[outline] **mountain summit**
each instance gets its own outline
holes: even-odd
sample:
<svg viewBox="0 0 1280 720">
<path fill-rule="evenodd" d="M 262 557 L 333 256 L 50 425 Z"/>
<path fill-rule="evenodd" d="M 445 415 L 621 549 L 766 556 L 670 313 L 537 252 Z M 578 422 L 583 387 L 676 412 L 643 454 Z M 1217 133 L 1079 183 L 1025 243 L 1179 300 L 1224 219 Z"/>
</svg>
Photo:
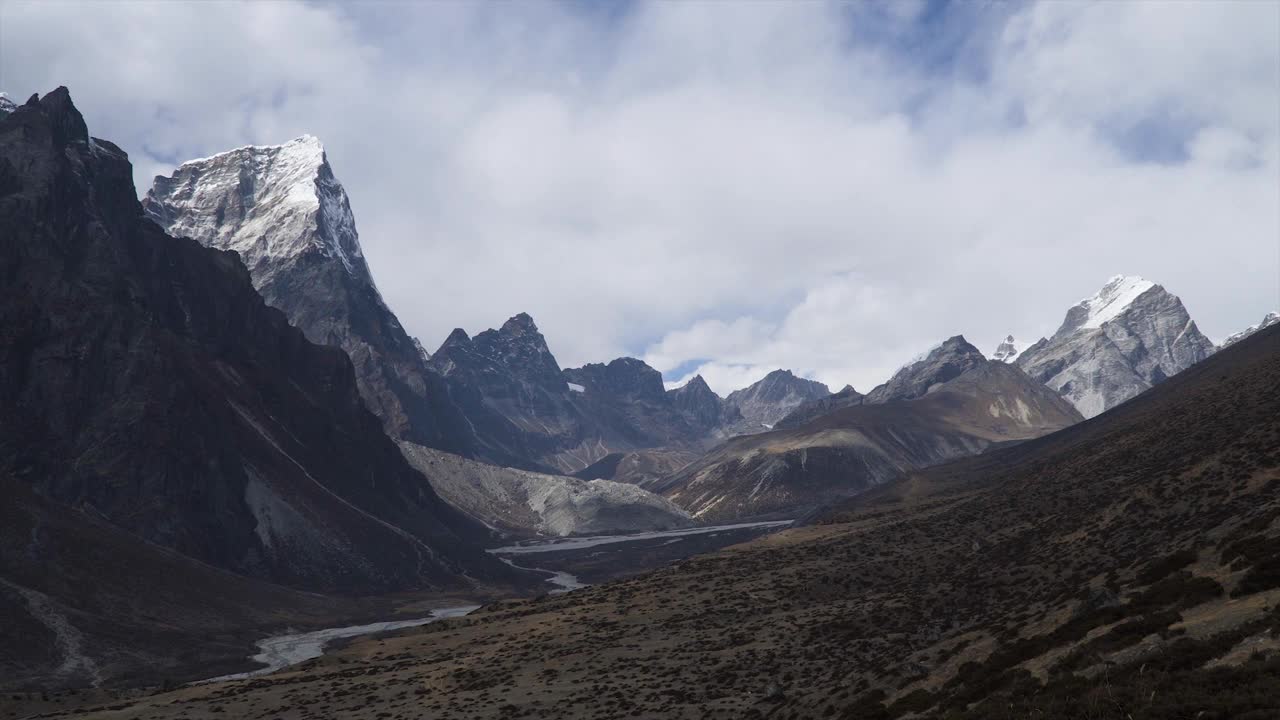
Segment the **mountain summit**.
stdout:
<svg viewBox="0 0 1280 720">
<path fill-rule="evenodd" d="M 1157 284 L 1139 277 L 1118 275 L 1109 279 L 1099 292 L 1070 308 L 1059 330 L 1050 338 L 1044 338 L 1025 350 L 1014 362 L 1028 374 L 1063 394 L 1087 417 L 1092 417 L 1136 395 L 1211 355 L 1215 346 L 1198 329 L 1178 297 Z"/>
<path fill-rule="evenodd" d="M 1280 323 L 1280 312 L 1271 312 L 1263 317 L 1261 322 L 1229 336 L 1224 340 L 1221 346 L 1224 349 L 1235 344 L 1259 331 Z"/>
<path fill-rule="evenodd" d="M 248 146 L 182 164 L 170 177 L 157 177 L 143 202 L 146 213 L 171 235 L 191 237 L 207 247 L 236 251 L 250 272 L 254 284 L 267 303 L 283 311 L 313 342 L 336 346 L 347 352 L 355 366 L 361 395 L 392 435 L 420 444 L 470 455 L 473 444 L 468 424 L 448 398 L 444 383 L 427 363 L 417 342 L 409 336 L 377 291 L 362 252 L 349 201 L 317 137 L 306 135 L 281 145 Z"/>
<path fill-rule="evenodd" d="M 996 350 L 991 354 L 991 359 L 1003 362 L 1013 362 L 1021 352 L 1013 335 L 1008 335 L 1004 340 L 997 345 Z"/>
<path fill-rule="evenodd" d="M 962 336 L 957 335 L 946 340 L 904 365 L 885 383 L 873 389 L 865 398 L 865 403 L 876 404 L 899 400 L 909 400 L 924 396 L 936 387 L 953 379 L 970 369 L 984 364 L 986 360 L 982 353 Z"/>
<path fill-rule="evenodd" d="M 262 285 L 270 285 L 275 274 L 289 269 L 286 261 L 312 252 L 337 261 L 345 271 L 371 287 L 373 282 L 361 250 L 349 201 L 341 183 L 336 179 L 319 139 L 305 134 L 284 144 L 268 146 L 247 146 L 183 163 L 171 177 L 157 176 L 144 202 L 149 214 L 172 234 L 192 237 L 207 245 L 236 251 Z"/>
<path fill-rule="evenodd" d="M 727 404 L 737 409 L 750 427 L 743 432 L 757 432 L 770 428 L 792 411 L 806 402 L 831 395 L 830 390 L 825 384 L 799 377 L 789 370 L 781 369 L 771 372 L 759 381 L 747 387 L 730 393 L 726 400 Z"/>
</svg>

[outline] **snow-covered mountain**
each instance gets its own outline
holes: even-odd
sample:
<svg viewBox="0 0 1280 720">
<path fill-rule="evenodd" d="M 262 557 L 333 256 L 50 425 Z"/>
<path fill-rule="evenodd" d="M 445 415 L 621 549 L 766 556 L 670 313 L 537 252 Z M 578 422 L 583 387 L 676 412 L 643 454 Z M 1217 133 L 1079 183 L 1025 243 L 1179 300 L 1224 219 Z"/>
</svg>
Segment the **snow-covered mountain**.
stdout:
<svg viewBox="0 0 1280 720">
<path fill-rule="evenodd" d="M 1220 347 L 1225 348 L 1230 346 L 1248 337 L 1261 330 L 1280 323 L 1280 312 L 1271 312 L 1263 317 L 1261 322 L 1229 336 L 1224 340 Z"/>
<path fill-rule="evenodd" d="M 1059 330 L 1050 338 L 1043 338 L 1022 352 L 1014 362 L 1031 376 L 1063 394 L 1086 417 L 1092 417 L 1131 398 L 1214 353 L 1214 346 L 1199 330 L 1179 299 L 1157 284 L 1139 277 L 1117 275 L 1108 280 L 1101 290 L 1070 308 Z"/>
<path fill-rule="evenodd" d="M 7 115 L 15 110 L 17 106 L 9 97 L 6 93 L 0 91 L 0 117 Z"/>
<path fill-rule="evenodd" d="M 1016 340 L 1012 335 L 1008 335 L 1002 342 L 997 345 L 996 350 L 991 354 L 991 359 L 1003 362 L 1014 362 L 1020 353 L 1020 349 Z"/>
<path fill-rule="evenodd" d="M 312 341 L 345 349 L 355 366 L 360 394 L 393 436 L 444 449 L 469 453 L 472 443 L 467 423 L 450 401 L 443 382 L 429 367 L 417 342 L 409 336 L 380 296 L 364 259 L 348 197 L 336 177 L 319 140 L 309 135 L 280 145 L 244 147 L 184 163 L 170 177 L 157 177 L 143 202 L 148 215 L 172 235 L 191 237 L 207 247 L 236 251 L 249 270 L 255 286 L 268 304 L 280 309 Z"/>
</svg>

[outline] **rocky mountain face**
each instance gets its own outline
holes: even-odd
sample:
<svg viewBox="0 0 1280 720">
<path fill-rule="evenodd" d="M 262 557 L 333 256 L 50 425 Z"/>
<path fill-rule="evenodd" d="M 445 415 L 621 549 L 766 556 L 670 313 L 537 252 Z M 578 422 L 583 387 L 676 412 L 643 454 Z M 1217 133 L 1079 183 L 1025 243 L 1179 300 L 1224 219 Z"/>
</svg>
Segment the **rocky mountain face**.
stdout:
<svg viewBox="0 0 1280 720">
<path fill-rule="evenodd" d="M 312 344 L 279 310 L 266 306 L 237 255 L 168 235 L 145 214 L 135 195 L 129 158 L 113 144 L 90 136 L 64 87 L 0 118 L 0 275 L 6 279 L 0 292 L 0 472 L 7 472 L 59 507 L 97 517 L 140 539 L 218 568 L 311 590 L 370 593 L 384 590 L 470 587 L 470 578 L 507 577 L 511 571 L 476 548 L 488 531 L 450 508 L 408 464 L 361 399 L 350 360 L 341 350 Z"/>
<path fill-rule="evenodd" d="M 1008 335 L 1005 339 L 998 344 L 995 350 L 991 355 L 991 359 L 1003 362 L 1014 362 L 1022 350 L 1015 339 L 1012 335 Z"/>
<path fill-rule="evenodd" d="M 802 425 L 820 416 L 845 408 L 862 404 L 865 400 L 865 395 L 857 391 L 850 385 L 846 385 L 842 390 L 825 397 L 808 401 L 798 407 L 775 424 L 774 429 L 780 429 Z"/>
<path fill-rule="evenodd" d="M 1027 348 L 1014 362 L 1029 375 L 1064 395 L 1086 418 L 1094 416 L 1133 397 L 1211 355 L 1215 347 L 1199 330 L 1178 298 L 1156 284 L 1138 277 L 1115 276 L 1096 294 L 1071 307 L 1057 332 Z"/>
<path fill-rule="evenodd" d="M 694 524 L 688 514 L 664 498 L 627 483 L 544 474 L 491 465 L 402 441 L 401 448 L 410 463 L 431 478 L 433 488 L 450 504 L 489 526 L 508 534 L 525 537 L 594 534 L 618 534 L 681 528 Z"/>
<path fill-rule="evenodd" d="M 523 313 L 508 320 L 501 328 L 480 333 L 473 339 L 460 329 L 455 329 L 432 356 L 431 364 L 445 379 L 452 401 L 462 410 L 476 437 L 479 457 L 498 464 L 549 472 L 572 468 L 576 454 L 590 446 L 591 427 L 571 398 L 571 390 L 532 319 Z"/>
<path fill-rule="evenodd" d="M 876 402 L 853 392 L 821 401 L 834 408 L 827 412 L 799 411 L 796 418 L 769 432 L 733 438 L 671 476 L 646 486 L 674 501 L 700 520 L 717 522 L 759 517 L 794 517 L 820 505 L 860 493 L 907 471 L 973 455 L 999 444 L 1038 437 L 1072 425 L 1082 418 L 1068 402 L 1012 365 L 989 360 L 960 337 L 947 340 L 923 359 L 905 367 L 881 388 Z"/>
<path fill-rule="evenodd" d="M 751 386 L 732 392 L 726 399 L 726 403 L 737 410 L 746 422 L 733 433 L 766 431 L 793 410 L 808 401 L 825 397 L 831 394 L 829 389 L 822 383 L 795 376 L 790 370 L 775 370 Z"/>
<path fill-rule="evenodd" d="M 269 305 L 280 309 L 312 342 L 343 348 L 353 362 L 361 395 L 393 436 L 461 453 L 473 452 L 469 426 L 449 398 L 442 379 L 430 369 L 416 340 L 410 337 L 380 296 L 364 259 L 348 197 L 333 171 L 320 141 L 305 135 L 283 145 L 244 147 L 182 164 L 170 177 L 157 177 L 142 204 L 148 215 L 171 235 L 192 238 L 208 247 L 235 251 L 249 270 L 254 285 Z"/>
<path fill-rule="evenodd" d="M 989 362 L 977 348 L 970 344 L 961 336 L 954 336 L 914 359 L 901 368 L 885 383 L 873 389 L 863 401 L 868 404 L 878 404 L 895 401 L 910 400 L 922 397 L 951 380 L 976 367 L 984 366 Z"/>
<path fill-rule="evenodd" d="M 486 330 L 471 338 L 461 329 L 455 330 L 432 356 L 431 364 L 445 379 L 452 401 L 461 409 L 473 429 L 479 457 L 500 464 L 549 473 L 573 473 L 611 453 L 644 448 L 697 444 L 706 433 L 667 396 L 658 372 L 635 358 L 619 358 L 607 364 L 591 364 L 562 371 L 531 317 L 522 313 L 511 318 L 498 329 Z"/>
<path fill-rule="evenodd" d="M 668 391 L 667 395 L 674 406 L 682 412 L 694 426 L 702 429 L 707 432 L 714 432 L 739 425 L 744 420 L 738 407 L 730 404 L 714 392 L 700 375 L 696 375 L 683 386 Z"/>
<path fill-rule="evenodd" d="M 1223 349 L 1235 344 L 1259 331 L 1280 323 L 1280 312 L 1271 312 L 1264 316 L 1261 322 L 1229 336 L 1224 340 L 1220 348 Z"/>
</svg>

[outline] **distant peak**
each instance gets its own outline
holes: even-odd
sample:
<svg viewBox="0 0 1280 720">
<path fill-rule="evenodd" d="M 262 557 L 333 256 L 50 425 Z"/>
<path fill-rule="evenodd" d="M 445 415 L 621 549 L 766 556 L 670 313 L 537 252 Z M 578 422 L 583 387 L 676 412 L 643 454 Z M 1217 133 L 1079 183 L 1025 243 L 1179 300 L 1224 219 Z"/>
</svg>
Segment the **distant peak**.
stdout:
<svg viewBox="0 0 1280 720">
<path fill-rule="evenodd" d="M 697 374 L 691 378 L 676 390 L 683 392 L 710 393 L 714 393 L 701 375 Z"/>
<path fill-rule="evenodd" d="M 990 357 L 994 360 L 1007 363 L 1015 360 L 1021 351 L 1013 335 L 1008 335 L 1003 341 L 998 344 L 995 350 Z"/>
<path fill-rule="evenodd" d="M 1261 330 L 1266 329 L 1274 325 L 1280 324 L 1280 313 L 1276 312 L 1270 312 L 1266 314 L 1261 322 L 1231 335 L 1224 340 L 1220 347 L 1225 348 L 1230 346 L 1248 337 Z"/>
<path fill-rule="evenodd" d="M 455 328 L 448 336 L 437 351 L 437 354 L 449 346 L 470 343 L 471 339 L 465 330 L 461 328 Z"/>
<path fill-rule="evenodd" d="M 1081 329 L 1096 329 L 1121 315 L 1141 296 L 1158 285 L 1139 276 L 1115 275 L 1110 278 L 1097 293 L 1082 300 L 1070 309 L 1058 334 L 1065 334 Z"/>
<path fill-rule="evenodd" d="M 502 325 L 500 329 L 503 333 L 510 334 L 522 334 L 526 332 L 538 332 L 538 329 L 532 317 L 528 313 L 522 312 L 511 317 Z"/>
<path fill-rule="evenodd" d="M 955 355 L 971 355 L 982 357 L 982 354 L 961 335 L 954 335 L 913 357 L 897 371 L 900 372 L 921 363 L 944 356 Z"/>
</svg>

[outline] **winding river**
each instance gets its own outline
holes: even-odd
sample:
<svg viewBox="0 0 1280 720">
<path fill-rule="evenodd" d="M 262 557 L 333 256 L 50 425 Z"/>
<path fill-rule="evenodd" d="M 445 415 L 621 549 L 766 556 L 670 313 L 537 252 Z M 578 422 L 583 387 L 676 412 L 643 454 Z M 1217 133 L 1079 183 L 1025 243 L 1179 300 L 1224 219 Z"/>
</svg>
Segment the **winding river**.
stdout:
<svg viewBox="0 0 1280 720">
<path fill-rule="evenodd" d="M 322 655 L 331 641 L 422 625 L 448 618 L 467 615 L 481 606 L 469 605 L 433 609 L 428 617 L 374 623 L 271 636 L 257 642 L 259 652 L 250 658 L 264 666 L 251 671 L 220 676 L 200 681 L 196 684 L 251 678 L 271 673 Z M 503 556 L 566 551 L 620 543 L 637 542 L 759 527 L 785 526 L 793 521 L 786 520 L 691 528 L 624 535 L 592 536 L 536 540 L 487 551 L 513 567 L 548 575 L 546 581 L 553 586 L 552 594 L 563 593 L 589 586 L 570 573 L 520 565 Z"/>
</svg>

